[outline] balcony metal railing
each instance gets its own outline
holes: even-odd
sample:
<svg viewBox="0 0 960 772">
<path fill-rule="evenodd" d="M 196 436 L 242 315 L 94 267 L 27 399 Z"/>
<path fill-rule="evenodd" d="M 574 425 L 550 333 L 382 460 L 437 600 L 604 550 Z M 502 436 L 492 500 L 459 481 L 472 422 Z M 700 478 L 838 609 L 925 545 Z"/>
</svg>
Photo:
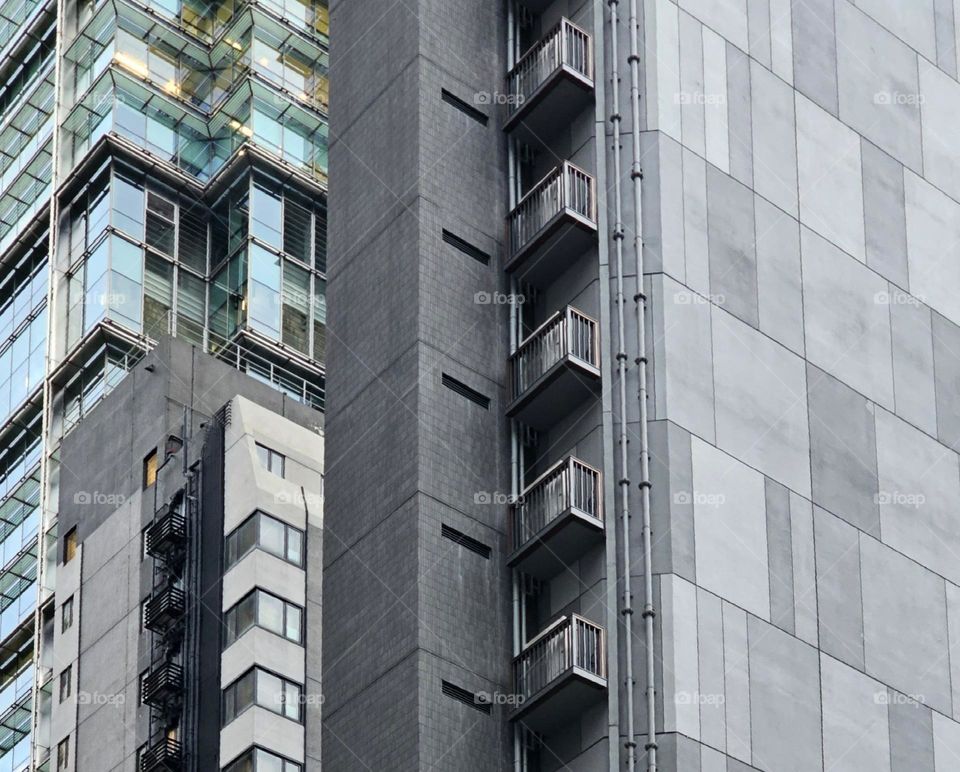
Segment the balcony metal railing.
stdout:
<svg viewBox="0 0 960 772">
<path fill-rule="evenodd" d="M 593 62 L 592 39 L 589 33 L 564 18 L 521 57 L 508 76 L 511 99 L 509 101 L 511 112 L 515 112 L 560 68 L 565 66 L 587 79 L 593 81 Z"/>
<path fill-rule="evenodd" d="M 575 668 L 605 679 L 604 631 L 601 627 L 577 615 L 560 619 L 537 636 L 514 660 L 515 691 L 526 701 L 533 697 L 570 670 Z"/>
<path fill-rule="evenodd" d="M 186 541 L 186 521 L 183 514 L 175 510 L 171 510 L 154 521 L 147 531 L 146 536 L 146 552 L 153 557 L 164 557 L 180 547 Z"/>
<path fill-rule="evenodd" d="M 599 368 L 599 353 L 598 322 L 570 306 L 553 315 L 523 341 L 511 358 L 511 399 L 515 399 L 525 392 L 553 367 L 569 356 L 576 359 L 593 368 Z"/>
<path fill-rule="evenodd" d="M 164 738 L 158 742 L 142 752 L 139 761 L 139 772 L 155 772 L 159 770 L 172 770 L 179 769 L 182 751 L 180 742 L 171 738 Z"/>
<path fill-rule="evenodd" d="M 183 667 L 172 662 L 167 662 L 157 667 L 144 678 L 142 689 L 142 700 L 145 704 L 155 707 L 162 708 L 173 702 L 177 701 L 182 697 L 183 683 Z"/>
<path fill-rule="evenodd" d="M 556 167 L 525 194 L 509 215 L 509 225 L 511 254 L 515 255 L 528 244 L 556 217 L 567 210 L 595 225 L 596 219 L 595 178 L 569 162 L 564 162 L 560 167 Z"/>
<path fill-rule="evenodd" d="M 185 612 L 185 592 L 177 587 L 170 586 L 151 596 L 146 605 L 144 615 L 144 626 L 154 632 L 161 632 L 165 631 L 182 618 Z"/>
<path fill-rule="evenodd" d="M 577 510 L 602 522 L 603 515 L 600 471 L 571 456 L 555 464 L 524 490 L 520 501 L 512 506 L 513 550 L 519 549 L 565 512 L 571 509 Z"/>
</svg>

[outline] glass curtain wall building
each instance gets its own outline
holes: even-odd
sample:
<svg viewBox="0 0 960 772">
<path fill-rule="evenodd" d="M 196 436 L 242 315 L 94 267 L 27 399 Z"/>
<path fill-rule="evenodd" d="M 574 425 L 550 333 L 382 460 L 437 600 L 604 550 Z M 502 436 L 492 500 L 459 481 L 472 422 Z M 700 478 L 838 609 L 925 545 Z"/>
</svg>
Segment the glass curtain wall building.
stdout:
<svg viewBox="0 0 960 772">
<path fill-rule="evenodd" d="M 49 720 L 54 674 L 45 647 L 53 632 L 60 442 L 162 335 L 180 337 L 307 404 L 322 409 L 324 396 L 328 63 L 328 13 L 325 0 L 229 0 L 212 3 L 170 0 L 0 0 L 0 655 L 0 772 L 57 768 L 57 749 L 50 749 Z"/>
</svg>

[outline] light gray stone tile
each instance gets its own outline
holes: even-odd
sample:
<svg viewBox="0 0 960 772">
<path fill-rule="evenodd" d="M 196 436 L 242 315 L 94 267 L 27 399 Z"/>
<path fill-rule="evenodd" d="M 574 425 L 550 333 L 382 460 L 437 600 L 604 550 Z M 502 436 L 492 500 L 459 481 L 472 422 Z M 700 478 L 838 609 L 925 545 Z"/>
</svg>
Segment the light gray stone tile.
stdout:
<svg viewBox="0 0 960 772">
<path fill-rule="evenodd" d="M 805 497 L 810 496 L 809 439 L 806 386 L 803 360 L 764 335 L 719 309 L 714 308 L 713 315 L 714 375 L 716 403 L 717 445 Z"/>
<path fill-rule="evenodd" d="M 922 166 L 920 107 L 918 93 L 917 57 L 914 51 L 868 16 L 845 2 L 839 2 L 836 11 L 837 36 L 842 43 L 838 48 L 839 116 L 843 121 L 908 167 L 918 171 Z"/>
<path fill-rule="evenodd" d="M 909 289 L 907 253 L 906 216 L 904 193 L 903 169 L 900 163 L 864 139 L 861 146 L 863 168 L 864 208 L 866 235 L 866 263 L 873 269 L 904 289 Z"/>
<path fill-rule="evenodd" d="M 947 650 L 946 606 L 943 579 L 872 538 L 861 536 L 860 544 L 864 626 L 864 641 L 866 672 L 905 694 L 913 695 L 936 710 L 949 714 L 951 710 L 950 677 Z"/>
<path fill-rule="evenodd" d="M 837 62 L 837 45 L 834 16 L 834 0 L 808 0 L 800 3 L 793 3 L 792 25 L 793 83 L 798 90 L 833 115 L 838 115 Z"/>
<path fill-rule="evenodd" d="M 841 382 L 812 366 L 808 366 L 808 382 L 813 502 L 832 512 L 861 530 L 879 536 L 878 482 L 875 426 L 872 404 Z"/>
<path fill-rule="evenodd" d="M 822 770 L 819 666 L 816 650 L 786 633 L 751 616 L 748 621 L 750 661 L 750 687 L 753 758 L 764 768 L 787 772 L 815 772 Z"/>
<path fill-rule="evenodd" d="M 814 507 L 814 515 L 817 567 L 817 584 L 820 649 L 861 670 L 864 666 L 863 623 L 861 593 L 859 536 L 857 530 L 822 509 Z"/>
</svg>

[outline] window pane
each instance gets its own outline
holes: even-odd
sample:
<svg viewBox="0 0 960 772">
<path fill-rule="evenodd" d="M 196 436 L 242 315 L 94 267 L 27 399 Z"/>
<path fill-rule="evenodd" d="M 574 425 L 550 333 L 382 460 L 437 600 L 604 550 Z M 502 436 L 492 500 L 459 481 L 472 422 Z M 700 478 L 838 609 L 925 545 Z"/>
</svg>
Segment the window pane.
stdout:
<svg viewBox="0 0 960 772">
<path fill-rule="evenodd" d="M 287 528 L 287 559 L 298 566 L 303 564 L 303 553 L 302 546 L 303 536 L 301 532 L 292 528 Z"/>
<path fill-rule="evenodd" d="M 173 222 L 149 210 L 146 215 L 146 243 L 164 254 L 174 257 L 175 229 Z"/>
<path fill-rule="evenodd" d="M 281 217 L 281 200 L 278 196 L 255 184 L 253 188 L 252 203 L 251 233 L 277 249 L 281 249 L 280 231 Z"/>
<path fill-rule="evenodd" d="M 310 262 L 311 235 L 311 214 L 309 210 L 287 197 L 284 202 L 283 248 L 285 252 L 307 264 Z"/>
<path fill-rule="evenodd" d="M 257 754 L 257 763 L 256 772 L 282 772 L 283 760 L 274 755 L 258 749 Z"/>
<path fill-rule="evenodd" d="M 173 265 L 152 253 L 148 253 L 146 259 L 144 294 L 144 332 L 154 338 L 169 331 L 169 311 L 172 307 L 173 299 L 172 279 L 173 275 Z"/>
<path fill-rule="evenodd" d="M 285 260 L 283 268 L 283 300 L 282 341 L 303 353 L 308 353 L 309 331 L 310 274 L 305 270 Z"/>
<path fill-rule="evenodd" d="M 177 335 L 192 343 L 202 344 L 204 331 L 205 297 L 205 284 L 203 280 L 181 269 L 178 274 L 178 302 Z"/>
<path fill-rule="evenodd" d="M 133 236 L 138 240 L 143 240 L 144 198 L 144 192 L 142 187 L 120 176 L 115 176 L 113 180 L 113 224 L 119 229 Z"/>
<path fill-rule="evenodd" d="M 284 629 L 283 619 L 284 605 L 282 600 L 266 593 L 259 592 L 259 625 L 279 635 L 283 635 Z"/>
<path fill-rule="evenodd" d="M 294 684 L 286 683 L 284 693 L 284 715 L 289 718 L 298 721 L 300 720 L 300 687 Z"/>
<path fill-rule="evenodd" d="M 238 558 L 244 555 L 256 545 L 257 535 L 257 517 L 253 517 L 240 526 L 238 534 Z"/>
<path fill-rule="evenodd" d="M 207 231 L 205 219 L 200 209 L 190 209 L 182 207 L 180 211 L 178 257 L 182 263 L 201 272 L 205 272 L 206 266 Z"/>
<path fill-rule="evenodd" d="M 279 713 L 283 713 L 283 683 L 281 679 L 269 673 L 262 671 L 257 671 L 257 704 Z"/>
<path fill-rule="evenodd" d="M 256 620 L 256 592 L 241 600 L 237 607 L 237 637 L 239 637 L 253 626 Z"/>
<path fill-rule="evenodd" d="M 269 517 L 261 516 L 260 521 L 260 546 L 265 550 L 279 557 L 284 558 L 284 535 L 285 527 L 281 522 Z"/>
<path fill-rule="evenodd" d="M 301 621 L 302 613 L 300 609 L 294 606 L 288 604 L 286 608 L 287 610 L 285 636 L 289 639 L 297 643 L 301 642 Z"/>
</svg>

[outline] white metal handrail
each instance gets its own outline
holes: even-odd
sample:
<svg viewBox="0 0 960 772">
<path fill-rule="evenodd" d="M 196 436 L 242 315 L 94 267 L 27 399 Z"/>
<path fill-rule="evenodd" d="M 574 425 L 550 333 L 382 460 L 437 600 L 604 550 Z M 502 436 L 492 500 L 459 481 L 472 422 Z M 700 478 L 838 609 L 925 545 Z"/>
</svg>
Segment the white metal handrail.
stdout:
<svg viewBox="0 0 960 772">
<path fill-rule="evenodd" d="M 599 367 L 599 353 L 598 322 L 573 307 L 569 306 L 553 315 L 522 342 L 511 357 L 511 400 L 519 397 L 554 366 L 568 356 L 572 356 L 593 367 Z"/>
<path fill-rule="evenodd" d="M 560 166 L 554 168 L 523 197 L 509 215 L 509 225 L 511 254 L 515 254 L 527 244 L 556 216 L 567 208 L 592 223 L 596 223 L 596 198 L 594 177 L 567 161 Z"/>
<path fill-rule="evenodd" d="M 510 95 L 510 112 L 516 112 L 549 78 L 560 67 L 567 66 L 592 82 L 593 76 L 593 63 L 592 40 L 591 35 L 564 17 L 560 22 L 537 42 L 521 57 L 508 76 Z"/>
<path fill-rule="evenodd" d="M 513 549 L 519 549 L 568 509 L 572 508 L 603 521 L 601 475 L 600 471 L 571 455 L 555 464 L 524 489 L 519 501 L 512 507 Z"/>
<path fill-rule="evenodd" d="M 525 700 L 529 699 L 572 668 L 577 668 L 605 679 L 604 636 L 603 628 L 575 614 L 560 619 L 531 641 L 514 660 L 515 692 Z"/>
</svg>

